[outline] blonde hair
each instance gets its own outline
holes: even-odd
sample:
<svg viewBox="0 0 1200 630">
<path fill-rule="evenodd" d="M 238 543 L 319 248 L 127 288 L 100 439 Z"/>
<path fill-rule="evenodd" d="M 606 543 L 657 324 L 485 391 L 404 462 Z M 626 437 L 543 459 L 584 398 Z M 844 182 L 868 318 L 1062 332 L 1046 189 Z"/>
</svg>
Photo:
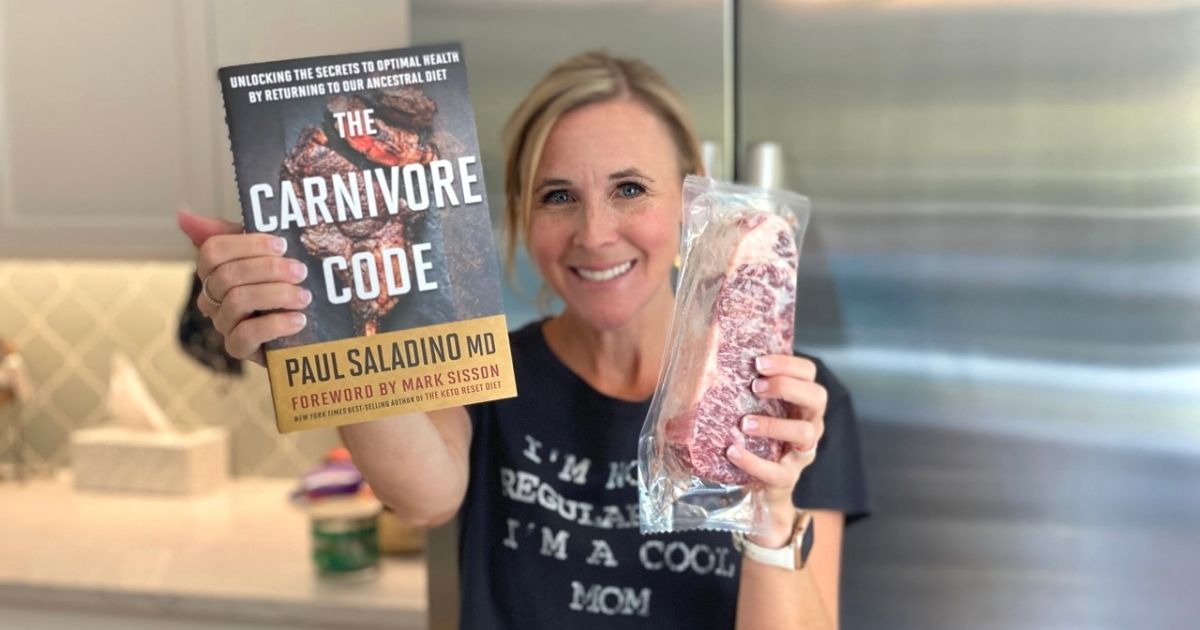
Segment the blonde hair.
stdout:
<svg viewBox="0 0 1200 630">
<path fill-rule="evenodd" d="M 532 88 L 507 121 L 503 134 L 505 153 L 505 266 L 511 281 L 513 277 L 516 252 L 519 242 L 528 235 L 532 199 L 533 177 L 539 165 L 545 143 L 553 126 L 565 114 L 586 105 L 625 98 L 631 98 L 646 106 L 664 122 L 676 147 L 681 175 L 704 173 L 700 145 L 689 115 L 680 97 L 659 72 L 647 64 L 636 59 L 614 57 L 602 51 L 590 51 L 575 56 L 554 67 Z"/>
</svg>

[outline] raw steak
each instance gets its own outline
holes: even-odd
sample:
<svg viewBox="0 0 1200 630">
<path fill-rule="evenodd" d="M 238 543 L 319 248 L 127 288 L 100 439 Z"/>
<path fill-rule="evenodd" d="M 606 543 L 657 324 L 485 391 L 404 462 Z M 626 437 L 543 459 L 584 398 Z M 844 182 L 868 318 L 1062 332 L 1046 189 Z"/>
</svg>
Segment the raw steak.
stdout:
<svg viewBox="0 0 1200 630">
<path fill-rule="evenodd" d="M 719 483 L 746 485 L 752 478 L 727 460 L 726 449 L 736 442 L 760 456 L 777 462 L 782 446 L 774 440 L 744 436 L 737 424 L 748 413 L 784 418 L 786 409 L 780 400 L 759 398 L 749 387 L 757 374 L 753 360 L 762 354 L 791 354 L 792 348 L 798 251 L 791 226 L 777 215 L 749 210 L 709 225 L 692 246 L 686 271 L 688 286 L 679 287 L 683 305 L 677 312 L 686 314 L 712 305 L 707 317 L 693 317 L 682 322 L 679 344 L 662 410 L 667 445 L 680 461 L 699 477 Z"/>
</svg>

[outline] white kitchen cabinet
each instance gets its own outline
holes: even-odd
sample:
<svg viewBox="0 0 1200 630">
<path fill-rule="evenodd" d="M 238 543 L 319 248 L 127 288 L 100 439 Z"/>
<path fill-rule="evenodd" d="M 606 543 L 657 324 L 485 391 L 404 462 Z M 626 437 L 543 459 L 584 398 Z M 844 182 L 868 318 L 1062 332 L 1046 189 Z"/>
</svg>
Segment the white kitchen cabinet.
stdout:
<svg viewBox="0 0 1200 630">
<path fill-rule="evenodd" d="M 191 246 L 176 230 L 174 212 L 180 206 L 233 219 L 240 217 L 216 71 L 219 66 L 275 59 L 405 46 L 409 39 L 408 3 L 388 0 L 353 0 L 334 3 L 317 0 L 105 0 L 0 0 L 0 257 L 190 258 Z"/>
</svg>

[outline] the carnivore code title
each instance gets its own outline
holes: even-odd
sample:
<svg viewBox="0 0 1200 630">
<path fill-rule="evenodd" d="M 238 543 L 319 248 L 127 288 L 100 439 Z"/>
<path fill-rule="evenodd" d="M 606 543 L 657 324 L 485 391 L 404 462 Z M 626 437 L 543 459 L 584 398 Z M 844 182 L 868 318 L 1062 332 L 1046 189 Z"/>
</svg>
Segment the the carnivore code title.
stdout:
<svg viewBox="0 0 1200 630">
<path fill-rule="evenodd" d="M 255 231 L 268 233 L 324 223 L 329 224 L 379 217 L 381 210 L 394 217 L 403 209 L 419 212 L 428 210 L 432 205 L 439 209 L 481 202 L 483 198 L 478 188 L 478 179 L 469 168 L 479 160 L 471 154 L 454 160 L 434 160 L 427 166 L 419 163 L 331 175 L 332 191 L 324 176 L 304 177 L 299 192 L 291 180 L 281 180 L 277 188 L 269 182 L 251 185 L 249 192 Z M 426 278 L 433 265 L 425 259 L 432 246 L 429 242 L 412 243 L 407 248 L 387 247 L 380 251 L 383 261 L 383 278 L 377 277 L 374 252 L 358 252 L 348 260 L 343 256 L 327 256 L 321 262 L 327 298 L 331 304 L 345 304 L 351 300 L 351 287 L 337 286 L 337 270 L 353 269 L 353 294 L 360 299 L 373 299 L 383 293 L 394 296 L 409 293 L 415 285 L 417 291 L 436 290 L 437 283 Z M 371 109 L 335 113 L 338 133 L 345 139 L 375 134 Z M 264 213 L 263 202 L 278 196 L 280 201 L 278 215 Z"/>
</svg>

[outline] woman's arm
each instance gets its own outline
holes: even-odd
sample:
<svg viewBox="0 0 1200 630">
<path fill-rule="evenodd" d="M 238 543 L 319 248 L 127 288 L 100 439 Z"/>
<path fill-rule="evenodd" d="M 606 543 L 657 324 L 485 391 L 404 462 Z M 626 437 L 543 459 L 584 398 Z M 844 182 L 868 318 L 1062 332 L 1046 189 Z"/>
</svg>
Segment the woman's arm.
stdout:
<svg viewBox="0 0 1200 630">
<path fill-rule="evenodd" d="M 758 359 L 757 368 L 761 376 L 751 385 L 757 396 L 785 400 L 793 418 L 748 416 L 741 421 L 741 429 L 748 435 L 773 439 L 784 443 L 784 453 L 778 462 L 767 460 L 736 445 L 729 448 L 727 457 L 763 485 L 763 501 L 771 517 L 765 531 L 749 538 L 754 543 L 767 548 L 781 548 L 791 540 L 795 516 L 792 495 L 802 473 L 815 459 L 817 446 L 824 432 L 824 419 L 829 393 L 816 380 L 817 366 L 808 359 L 786 355 L 767 355 Z M 813 510 L 814 545 L 804 570 L 790 571 L 771 566 L 743 557 L 736 626 L 741 629 L 828 629 L 837 627 L 838 586 L 844 518 L 839 511 Z"/>
<path fill-rule="evenodd" d="M 838 591 L 844 518 L 841 512 L 816 509 L 813 513 L 814 542 L 804 570 L 788 571 L 747 559 L 742 560 L 737 615 L 737 629 L 826 629 L 838 627 Z"/>
<path fill-rule="evenodd" d="M 342 440 L 353 455 L 353 460 L 379 499 L 407 523 L 423 527 L 435 526 L 451 520 L 457 512 L 465 496 L 469 471 L 468 459 L 472 431 L 466 408 L 457 407 L 428 413 L 417 413 L 338 427 Z"/>
</svg>

